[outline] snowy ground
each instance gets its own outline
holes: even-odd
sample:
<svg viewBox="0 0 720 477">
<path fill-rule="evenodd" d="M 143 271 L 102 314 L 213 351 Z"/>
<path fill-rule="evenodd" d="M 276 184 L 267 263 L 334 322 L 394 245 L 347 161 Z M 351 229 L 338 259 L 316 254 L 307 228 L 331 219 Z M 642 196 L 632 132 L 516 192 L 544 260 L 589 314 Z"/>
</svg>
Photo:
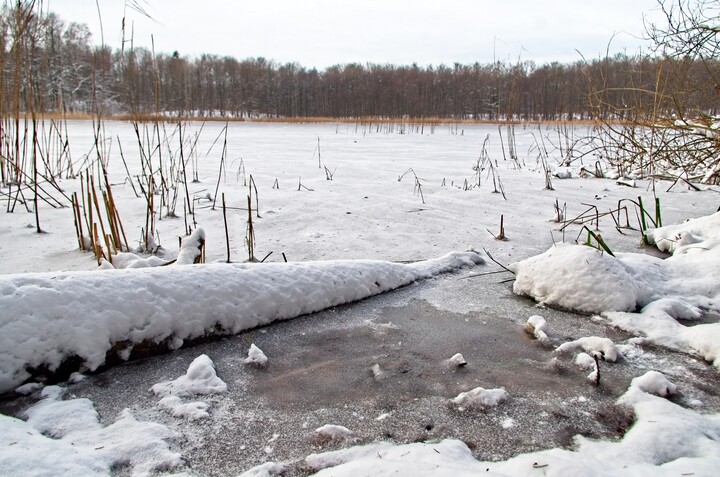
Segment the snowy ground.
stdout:
<svg viewBox="0 0 720 477">
<path fill-rule="evenodd" d="M 2 416 L 0 464 L 22 475 L 88 475 L 186 472 L 190 475 L 234 475 L 267 462 L 252 475 L 290 474 L 374 475 L 399 471 L 407 475 L 487 471 L 496 475 L 560 475 L 601 472 L 612 461 L 614 474 L 712 475 L 720 459 L 717 374 L 718 348 L 717 216 L 650 234 L 650 239 L 675 255 L 665 260 L 647 256 L 637 230 L 616 231 L 611 216 L 601 216 L 599 230 L 617 257 L 575 245 L 553 246 L 553 242 L 574 242 L 581 228 L 574 224 L 562 232 L 553 220 L 556 199 L 569 219 L 596 205 L 601 214 L 617 206 L 619 199 L 653 199 L 647 180 L 631 188 L 607 179 L 555 178 L 549 191 L 532 146 L 541 131 L 532 128 L 516 130 L 521 170 L 504 160 L 495 126 L 438 127 L 433 134 L 386 134 L 353 125 L 273 125 L 233 124 L 228 135 L 228 170 L 219 187 L 233 208 L 247 203 L 239 159 L 258 184 L 261 218 L 255 218 L 256 256 L 281 263 L 283 251 L 293 264 L 172 266 L 140 270 L 98 270 L 91 255 L 77 252 L 71 210 L 41 209 L 42 235 L 27 227 L 35 217 L 28 213 L 5 214 L 0 225 L 1 360 L 5 391 L 25 379 L 24 366 L 55 365 L 72 355 L 79 370 L 101 366 L 109 349 L 127 358 L 135 345 L 159 340 L 172 349 L 209 331 L 242 333 L 237 337 L 195 345 L 85 377 L 75 374 L 64 390 L 30 383 L 19 390 L 29 396 L 2 401 L 1 410 L 24 420 Z M 223 125 L 207 123 L 198 140 L 200 184 L 191 184 L 198 225 L 204 229 L 209 263 L 226 259 L 222 213 L 211 209 L 221 147 L 209 148 Z M 717 189 L 692 192 L 657 182 L 665 225 L 713 214 L 720 202 Z M 144 202 L 134 197 L 114 143 L 109 166 L 116 199 L 129 240 L 145 223 Z M 480 187 L 464 190 L 464 183 L 477 184 L 476 165 L 485 135 L 506 196 L 493 192 L 492 177 L 484 170 Z M 183 216 L 157 224 L 166 259 L 174 258 L 184 225 Z M 230 210 L 232 261 L 243 261 L 246 211 Z M 457 254 L 416 264 L 394 263 L 433 259 L 474 246 L 517 272 L 516 283 L 499 283 L 512 274 L 474 276 L 498 269 L 484 254 Z M 378 297 L 263 328 L 247 328 L 369 296 L 431 276 L 435 277 Z M 72 153 L 79 166 L 92 141 L 90 125 L 73 123 Z M 133 138 L 128 124 L 108 123 L 108 137 L 120 136 L 126 158 L 132 157 Z M 514 290 L 549 305 L 599 315 L 589 316 L 540 308 L 510 292 Z M 335 173 L 331 182 L 318 167 L 318 136 L 323 165 Z M 410 174 L 397 178 L 411 167 L 420 179 L 422 199 Z M 502 214 L 507 241 L 496 240 Z M 77 180 L 64 180 L 66 191 L 79 189 Z M 674 385 L 655 373 L 629 383 L 649 371 L 661 371 Z M 459 351 L 467 365 L 449 360 Z M 548 144 L 558 133 L 543 129 Z M 634 209 L 630 207 L 630 223 L 637 229 Z M 446 276 L 436 273 L 471 266 Z"/>
</svg>

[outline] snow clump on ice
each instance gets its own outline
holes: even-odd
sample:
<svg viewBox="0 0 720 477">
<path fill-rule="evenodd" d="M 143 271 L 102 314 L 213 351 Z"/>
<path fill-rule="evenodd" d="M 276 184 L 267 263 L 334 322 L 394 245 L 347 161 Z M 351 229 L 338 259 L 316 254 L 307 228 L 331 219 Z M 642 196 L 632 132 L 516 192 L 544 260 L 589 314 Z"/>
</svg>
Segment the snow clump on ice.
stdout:
<svg viewBox="0 0 720 477">
<path fill-rule="evenodd" d="M 186 374 L 172 381 L 162 382 L 152 386 L 151 391 L 156 395 L 162 397 L 158 404 L 162 408 L 166 410 L 176 417 L 185 418 L 192 421 L 208 418 L 208 404 L 204 402 L 183 402 L 181 397 L 222 393 L 227 391 L 227 384 L 217 376 L 213 362 L 207 355 L 203 354 L 196 358 L 189 366 Z"/>
<path fill-rule="evenodd" d="M 227 386 L 225 382 L 217 376 L 213 361 L 206 355 L 204 354 L 197 357 L 189 366 L 185 375 L 183 375 L 172 381 L 163 382 L 153 385 L 151 389 L 154 394 L 161 397 L 172 395 L 182 397 L 222 393 L 227 391 Z"/>
<path fill-rule="evenodd" d="M 469 391 L 461 393 L 450 401 L 454 404 L 457 405 L 459 410 L 464 410 L 470 408 L 474 408 L 483 409 L 496 406 L 510 397 L 505 388 L 487 389 L 481 387 L 477 387 Z"/>
<path fill-rule="evenodd" d="M 677 386 L 666 378 L 662 373 L 655 371 L 649 371 L 642 376 L 633 379 L 630 386 L 637 388 L 644 392 L 662 397 L 666 397 L 677 393 Z"/>
<path fill-rule="evenodd" d="M 595 359 L 591 356 L 585 352 L 581 352 L 576 356 L 575 363 L 578 366 L 583 369 L 589 369 L 595 367 Z"/>
<path fill-rule="evenodd" d="M 282 474 L 286 471 L 286 467 L 284 464 L 273 462 L 268 462 L 252 468 L 244 472 L 236 477 L 269 477 Z"/>
<path fill-rule="evenodd" d="M 248 353 L 248 357 L 244 361 L 245 364 L 252 364 L 256 365 L 260 367 L 264 367 L 267 363 L 268 359 L 264 352 L 253 343 L 250 347 Z"/>
<path fill-rule="evenodd" d="M 468 364 L 467 363 L 467 362 L 461 353 L 458 353 L 454 355 L 449 359 L 449 364 L 456 367 L 463 367 Z"/>
<path fill-rule="evenodd" d="M 618 359 L 619 353 L 613 341 L 608 338 L 598 337 L 583 337 L 576 340 L 562 344 L 555 349 L 555 353 L 564 353 L 573 351 L 580 348 L 591 355 L 597 354 L 599 358 L 601 356 L 605 359 L 603 360 L 614 362 Z"/>
<path fill-rule="evenodd" d="M 547 324 L 546 320 L 542 316 L 534 315 L 529 317 L 524 327 L 524 331 L 534 337 L 539 341 L 546 344 L 549 340 L 547 334 L 546 335 Z"/>
<path fill-rule="evenodd" d="M 332 439 L 343 439 L 351 436 L 352 432 L 347 428 L 343 426 L 338 425 L 326 424 L 316 429 L 315 431 L 318 435 Z"/>
</svg>

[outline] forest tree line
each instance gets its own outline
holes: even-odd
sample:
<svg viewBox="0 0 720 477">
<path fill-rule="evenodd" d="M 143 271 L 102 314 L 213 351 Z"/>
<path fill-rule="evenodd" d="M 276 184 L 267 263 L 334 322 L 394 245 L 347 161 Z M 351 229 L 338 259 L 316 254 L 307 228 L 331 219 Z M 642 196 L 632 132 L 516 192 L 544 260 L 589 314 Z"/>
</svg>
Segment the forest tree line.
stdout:
<svg viewBox="0 0 720 477">
<path fill-rule="evenodd" d="M 716 60 L 621 55 L 566 64 L 556 62 L 540 65 L 530 62 L 430 66 L 371 64 L 343 64 L 320 70 L 293 63 L 282 64 L 263 58 L 239 59 L 208 54 L 193 58 L 177 53 L 158 53 L 126 44 L 126 48 L 116 50 L 96 45 L 86 25 L 65 21 L 53 14 L 38 15 L 29 4 L 19 2 L 13 7 L 4 7 L 0 16 L 0 110 L 6 118 L 31 111 L 42 113 L 85 113 L 109 115 L 130 115 L 217 116 L 231 118 L 441 118 L 450 119 L 495 120 L 511 118 L 521 120 L 550 120 L 620 118 L 640 112 L 675 111 L 679 94 L 684 108 L 717 115 L 720 104 L 720 88 L 714 79 L 720 66 Z"/>
</svg>

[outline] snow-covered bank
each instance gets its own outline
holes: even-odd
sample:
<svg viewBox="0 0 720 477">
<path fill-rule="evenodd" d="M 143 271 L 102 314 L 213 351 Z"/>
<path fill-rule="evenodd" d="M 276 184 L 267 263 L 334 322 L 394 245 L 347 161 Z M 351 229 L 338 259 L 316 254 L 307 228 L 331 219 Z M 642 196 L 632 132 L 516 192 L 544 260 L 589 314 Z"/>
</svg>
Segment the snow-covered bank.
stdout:
<svg viewBox="0 0 720 477">
<path fill-rule="evenodd" d="M 105 362 L 107 352 L 118 343 L 128 344 L 124 352 L 127 357 L 133 345 L 144 342 L 159 343 L 170 339 L 174 347 L 180 347 L 184 341 L 214 333 L 235 333 L 278 320 L 287 319 L 385 292 L 434 275 L 484 262 L 476 252 L 454 252 L 439 258 L 408 264 L 366 260 L 330 261 L 325 262 L 253 264 L 216 264 L 84 272 L 7 275 L 0 276 L 0 369 L 0 392 L 9 391 L 29 377 L 27 368 L 45 366 L 54 369 L 69 357 L 79 356 L 88 369 L 94 370 Z"/>
<path fill-rule="evenodd" d="M 513 289 L 516 293 L 532 297 L 543 304 L 590 313 L 601 313 L 614 325 L 645 337 L 642 341 L 655 343 L 683 351 L 695 352 L 720 368 L 720 323 L 699 324 L 691 327 L 682 324 L 678 320 L 692 321 L 701 318 L 706 311 L 720 312 L 720 212 L 708 216 L 694 219 L 682 224 L 658 228 L 648 232 L 648 238 L 661 249 L 673 252 L 671 257 L 663 259 L 642 254 L 630 253 L 611 255 L 583 245 L 557 244 L 542 254 L 511 265 L 511 269 L 517 273 Z"/>
<path fill-rule="evenodd" d="M 42 400 L 26 411 L 27 422 L 0 414 L 0 474 L 17 476 L 98 476 L 111 475 L 111 468 L 129 467 L 134 475 L 149 475 L 152 470 L 169 470 L 182 464 L 181 454 L 171 451 L 166 441 L 176 436 L 172 430 L 161 424 L 140 421 L 135 418 L 130 410 L 126 409 L 114 423 L 108 426 L 100 424 L 99 416 L 92 402 L 84 398 L 63 400 L 64 388 L 49 386 L 42 391 Z"/>
</svg>

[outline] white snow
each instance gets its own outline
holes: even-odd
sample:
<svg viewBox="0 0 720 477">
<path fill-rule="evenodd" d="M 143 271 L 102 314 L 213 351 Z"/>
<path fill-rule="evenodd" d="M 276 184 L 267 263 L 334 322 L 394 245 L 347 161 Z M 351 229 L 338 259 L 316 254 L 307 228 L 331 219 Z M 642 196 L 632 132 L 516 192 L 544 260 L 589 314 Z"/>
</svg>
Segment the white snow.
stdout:
<svg viewBox="0 0 720 477">
<path fill-rule="evenodd" d="M 69 475 L 76 476 L 110 476 L 112 467 L 129 466 L 132 475 L 148 475 L 151 471 L 172 469 L 182 464 L 180 455 L 170 450 L 166 441 L 176 436 L 169 428 L 159 424 L 137 421 L 129 410 L 125 409 L 114 423 L 106 427 L 100 424 L 98 415 L 92 403 L 86 399 L 61 400 L 64 390 L 56 386 L 49 386 L 42 391 L 43 399 L 26 411 L 27 422 L 0 414 L 0 468 L 4 475 L 43 476 Z"/>
<path fill-rule="evenodd" d="M 456 353 L 456 354 L 452 356 L 449 360 L 449 362 L 452 366 L 461 367 L 467 365 L 467 362 L 461 353 Z"/>
<path fill-rule="evenodd" d="M 284 464 L 272 462 L 267 462 L 246 471 L 238 475 L 237 477 L 269 477 L 277 475 L 280 475 L 285 472 L 286 468 Z"/>
<path fill-rule="evenodd" d="M 575 364 L 584 369 L 590 369 L 595 367 L 595 361 L 593 357 L 586 353 L 582 352 L 577 354 L 575 361 Z"/>
<path fill-rule="evenodd" d="M 720 237 L 720 212 L 709 216 L 693 219 L 682 224 L 663 227 L 648 231 L 647 236 L 662 249 L 672 251 L 673 255 L 666 259 L 635 253 L 619 254 L 615 257 L 586 246 L 558 244 L 541 255 L 510 265 L 518 275 L 513 288 L 516 293 L 531 296 L 541 303 L 579 311 L 602 314 L 613 325 L 644 336 L 646 341 L 699 355 L 720 368 L 720 323 L 713 323 L 690 326 L 682 324 L 677 320 L 698 320 L 706 310 L 720 312 Z"/>
<path fill-rule="evenodd" d="M 350 302 L 400 287 L 421 279 L 460 268 L 483 263 L 482 257 L 475 252 L 454 252 L 435 259 L 406 264 L 369 260 L 354 260 L 300 263 L 232 264 L 211 264 L 133 269 L 8 275 L 0 275 L 0 350 L 0 392 L 13 389 L 29 376 L 25 368 L 46 365 L 52 370 L 68 357 L 79 356 L 90 371 L 104 363 L 106 354 L 116 342 L 129 343 L 175 341 L 197 338 L 220 330 L 224 333 L 238 333 L 243 330 Z"/>
<path fill-rule="evenodd" d="M 524 330 L 529 334 L 535 337 L 539 341 L 543 343 L 548 343 L 549 339 L 546 333 L 548 326 L 546 320 L 542 316 L 538 315 L 534 315 L 529 317 L 525 325 Z"/>
<path fill-rule="evenodd" d="M 576 340 L 564 343 L 556 348 L 554 352 L 561 353 L 572 352 L 579 348 L 592 355 L 596 354 L 608 361 L 614 362 L 618 359 L 619 353 L 613 341 L 607 338 L 592 336 L 594 337 L 583 337 Z"/>
<path fill-rule="evenodd" d="M 163 398 L 157 403 L 160 407 L 166 410 L 175 417 L 185 418 L 191 421 L 205 419 L 209 417 L 208 409 L 209 405 L 203 401 L 184 402 L 182 398 L 200 395 L 206 395 L 223 393 L 227 391 L 227 384 L 217 376 L 213 362 L 208 356 L 203 354 L 193 360 L 185 374 L 172 381 L 161 382 L 152 386 L 151 391 L 157 396 Z"/>
<path fill-rule="evenodd" d="M 657 371 L 649 371 L 641 376 L 633 379 L 627 392 L 618 401 L 622 403 L 631 403 L 637 398 L 638 392 L 646 393 L 661 397 L 667 397 L 677 393 L 677 386 L 668 380 L 665 375 Z"/>
<path fill-rule="evenodd" d="M 203 354 L 194 359 L 188 368 L 186 374 L 181 376 L 174 380 L 158 383 L 152 386 L 151 391 L 156 395 L 162 397 L 171 396 L 186 397 L 198 395 L 202 395 L 222 393 L 227 391 L 227 384 L 217 376 L 213 362 L 208 356 Z"/>
<path fill-rule="evenodd" d="M 190 265 L 196 263 L 202 252 L 202 247 L 204 247 L 205 241 L 205 233 L 202 228 L 198 228 L 188 237 L 186 237 L 183 241 L 176 260 L 176 264 L 181 265 Z"/>
<path fill-rule="evenodd" d="M 490 407 L 494 407 L 508 399 L 510 396 L 504 388 L 492 389 L 486 389 L 482 387 L 478 387 L 469 391 L 463 392 L 451 400 L 453 404 L 457 405 L 459 410 L 472 409 L 472 408 L 483 409 Z"/>
<path fill-rule="evenodd" d="M 322 436 L 327 437 L 333 439 L 341 439 L 346 438 L 352 436 L 352 431 L 345 427 L 340 425 L 326 424 L 314 430 L 316 433 Z"/>
<path fill-rule="evenodd" d="M 622 311 L 634 310 L 637 305 L 650 290 L 642 287 L 620 260 L 590 247 L 561 243 L 553 246 L 544 253 L 510 265 L 509 268 L 516 273 L 513 289 L 515 293 L 532 297 L 542 304 L 551 305 L 583 312 Z"/>
<path fill-rule="evenodd" d="M 181 398 L 177 396 L 170 395 L 161 399 L 158 403 L 160 407 L 165 409 L 174 416 L 177 417 L 185 418 L 192 421 L 209 418 L 209 414 L 207 410 L 210 406 L 206 403 L 201 401 L 187 402 L 183 402 Z"/>
<path fill-rule="evenodd" d="M 268 363 L 268 359 L 264 352 L 253 343 L 250 347 L 248 353 L 248 357 L 244 361 L 245 364 L 253 364 L 258 366 L 263 367 Z"/>
</svg>

